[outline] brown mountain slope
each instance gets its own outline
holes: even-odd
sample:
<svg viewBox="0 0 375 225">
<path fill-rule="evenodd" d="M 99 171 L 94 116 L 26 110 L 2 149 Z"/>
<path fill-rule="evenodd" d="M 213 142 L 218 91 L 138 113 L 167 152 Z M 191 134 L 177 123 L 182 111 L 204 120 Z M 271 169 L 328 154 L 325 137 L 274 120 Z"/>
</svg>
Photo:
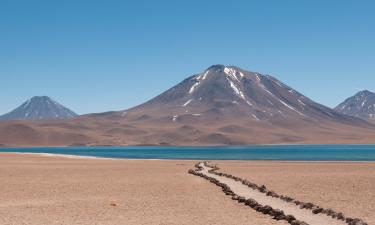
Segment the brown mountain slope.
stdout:
<svg viewBox="0 0 375 225">
<path fill-rule="evenodd" d="M 237 67 L 216 65 L 199 74 L 188 78 L 160 95 L 141 105 L 125 111 L 86 115 L 70 120 L 48 121 L 32 121 L 28 122 L 12 121 L 0 123 L 0 144 L 7 145 L 155 145 L 220 145 L 308 143 L 324 144 L 329 143 L 374 143 L 375 137 L 375 126 L 356 118 L 343 115 L 315 102 L 271 76 L 245 71 Z"/>
</svg>

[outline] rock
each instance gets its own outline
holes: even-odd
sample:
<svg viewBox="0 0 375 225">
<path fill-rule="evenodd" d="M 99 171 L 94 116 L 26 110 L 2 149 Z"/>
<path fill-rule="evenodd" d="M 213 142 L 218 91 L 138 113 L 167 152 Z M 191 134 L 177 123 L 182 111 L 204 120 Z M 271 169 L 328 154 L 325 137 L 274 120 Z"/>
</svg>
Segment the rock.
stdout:
<svg viewBox="0 0 375 225">
<path fill-rule="evenodd" d="M 301 210 L 302 209 L 306 208 L 307 209 L 312 209 L 314 206 L 314 204 L 310 203 L 304 203 L 300 205 Z"/>
<path fill-rule="evenodd" d="M 263 206 L 258 203 L 255 203 L 257 204 L 253 207 L 252 208 L 257 211 L 260 211 L 260 208 Z"/>
<path fill-rule="evenodd" d="M 270 206 L 266 205 L 267 206 L 263 206 L 260 211 L 264 214 L 269 214 L 270 211 L 274 209 Z"/>
<path fill-rule="evenodd" d="M 293 215 L 286 215 L 285 219 L 290 223 L 293 221 L 297 220 L 296 219 Z"/>
<path fill-rule="evenodd" d="M 323 213 L 329 216 L 333 215 L 334 211 L 331 209 L 326 209 L 322 211 L 324 212 Z"/>
<path fill-rule="evenodd" d="M 354 225 L 358 222 L 360 221 L 357 219 L 350 218 L 346 218 L 346 223 L 348 223 L 350 225 Z"/>
<path fill-rule="evenodd" d="M 352 221 L 347 224 L 351 225 L 367 225 L 367 223 L 366 223 L 361 220 L 357 218 L 356 219 L 352 219 Z"/>
<path fill-rule="evenodd" d="M 239 197 L 238 200 L 239 203 L 243 203 L 247 200 L 243 197 Z"/>
<path fill-rule="evenodd" d="M 300 205 L 302 203 L 300 201 L 296 200 L 294 202 L 296 205 Z"/>
<path fill-rule="evenodd" d="M 323 208 L 318 207 L 314 207 L 316 208 L 313 208 L 312 212 L 315 214 L 318 214 L 323 212 Z"/>
<path fill-rule="evenodd" d="M 308 225 L 308 224 L 302 221 L 296 220 L 295 220 L 291 222 L 291 225 Z"/>
<path fill-rule="evenodd" d="M 272 214 L 274 218 L 274 219 L 279 220 L 283 220 L 285 219 L 285 215 L 283 211 L 278 209 L 273 209 Z"/>
<path fill-rule="evenodd" d="M 253 208 L 258 205 L 258 202 L 252 199 L 247 199 L 245 202 L 245 204 L 251 207 L 252 208 Z"/>
<path fill-rule="evenodd" d="M 345 220 L 345 218 L 343 214 L 342 213 L 338 213 L 337 218 L 339 220 Z"/>
<path fill-rule="evenodd" d="M 285 196 L 284 201 L 289 202 L 295 201 L 294 200 L 294 199 L 290 197 L 286 197 Z"/>
<path fill-rule="evenodd" d="M 267 189 L 265 185 L 263 185 L 257 189 L 259 190 L 259 191 L 263 193 L 266 193 Z"/>
<path fill-rule="evenodd" d="M 279 195 L 276 193 L 272 191 L 269 191 L 265 194 L 268 196 L 274 197 L 275 198 L 279 198 Z"/>
</svg>

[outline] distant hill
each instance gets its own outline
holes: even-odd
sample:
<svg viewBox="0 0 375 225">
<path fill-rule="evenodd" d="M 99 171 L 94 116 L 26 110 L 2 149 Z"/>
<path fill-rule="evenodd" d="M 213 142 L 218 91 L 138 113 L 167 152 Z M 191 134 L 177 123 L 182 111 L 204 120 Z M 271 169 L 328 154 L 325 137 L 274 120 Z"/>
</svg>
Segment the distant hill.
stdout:
<svg viewBox="0 0 375 225">
<path fill-rule="evenodd" d="M 0 116 L 0 120 L 34 120 L 55 119 L 64 119 L 73 118 L 77 116 L 77 114 L 48 97 L 46 96 L 35 96 L 25 102 L 20 106 L 12 111 L 4 115 Z"/>
<path fill-rule="evenodd" d="M 375 93 L 371 92 L 367 90 L 364 90 L 347 99 L 342 103 L 335 108 L 336 111 L 343 114 L 353 116 L 364 119 L 375 120 Z"/>
</svg>

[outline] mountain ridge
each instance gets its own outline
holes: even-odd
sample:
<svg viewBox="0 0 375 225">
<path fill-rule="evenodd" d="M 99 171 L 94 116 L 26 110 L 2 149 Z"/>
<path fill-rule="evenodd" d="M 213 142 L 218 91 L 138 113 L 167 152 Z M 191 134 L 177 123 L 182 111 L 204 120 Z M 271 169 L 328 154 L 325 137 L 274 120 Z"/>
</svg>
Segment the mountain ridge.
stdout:
<svg viewBox="0 0 375 225">
<path fill-rule="evenodd" d="M 272 76 L 254 72 L 250 72 L 234 66 L 214 65 L 200 73 L 191 76 L 148 101 L 135 107 L 120 111 L 90 114 L 84 115 L 76 118 L 51 121 L 28 121 L 4 122 L 0 123 L 0 144 L 4 145 L 29 146 L 54 146 L 86 145 L 90 146 L 103 145 L 174 145 L 178 146 L 185 145 L 199 146 L 206 145 L 242 145 L 265 144 L 341 144 L 354 143 L 369 144 L 374 142 L 375 132 L 375 125 L 358 118 L 341 114 L 327 107 L 315 102 L 301 93 Z"/>
</svg>

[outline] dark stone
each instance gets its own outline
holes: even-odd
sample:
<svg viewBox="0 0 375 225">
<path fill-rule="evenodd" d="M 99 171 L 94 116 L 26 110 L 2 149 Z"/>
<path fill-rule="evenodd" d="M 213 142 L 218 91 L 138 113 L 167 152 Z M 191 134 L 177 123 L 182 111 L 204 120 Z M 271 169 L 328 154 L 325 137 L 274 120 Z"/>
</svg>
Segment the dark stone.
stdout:
<svg viewBox="0 0 375 225">
<path fill-rule="evenodd" d="M 296 205 L 300 205 L 302 203 L 300 201 L 296 200 L 294 202 Z"/>
<path fill-rule="evenodd" d="M 314 206 L 314 204 L 310 203 L 304 203 L 300 205 L 301 210 L 302 209 L 306 208 L 307 209 L 312 209 Z"/>
<path fill-rule="evenodd" d="M 338 213 L 337 218 L 339 220 L 345 220 L 345 218 L 343 214 L 342 213 Z"/>
<path fill-rule="evenodd" d="M 266 205 L 267 206 L 263 206 L 260 211 L 264 214 L 269 214 L 270 211 L 274 209 L 270 206 Z"/>
<path fill-rule="evenodd" d="M 308 224 L 302 221 L 296 220 L 295 220 L 291 222 L 291 225 L 308 225 Z"/>
<path fill-rule="evenodd" d="M 239 203 L 243 203 L 247 200 L 243 197 L 239 197 L 238 200 Z"/>
<path fill-rule="evenodd" d="M 274 209 L 272 213 L 272 214 L 274 217 L 274 219 L 279 220 L 283 220 L 285 219 L 285 215 L 283 211 L 278 209 Z"/>
<path fill-rule="evenodd" d="M 296 219 L 293 215 L 286 215 L 285 219 L 290 223 L 293 221 L 297 220 Z"/>
<path fill-rule="evenodd" d="M 263 185 L 257 189 L 259 190 L 259 191 L 263 193 L 266 193 L 267 189 L 265 185 Z"/>
<path fill-rule="evenodd" d="M 258 202 L 252 199 L 247 199 L 245 203 L 247 205 L 251 207 L 252 208 L 253 208 L 258 205 Z"/>
<path fill-rule="evenodd" d="M 314 214 L 318 214 L 323 212 L 323 208 L 317 207 L 312 210 L 312 211 Z"/>
</svg>

